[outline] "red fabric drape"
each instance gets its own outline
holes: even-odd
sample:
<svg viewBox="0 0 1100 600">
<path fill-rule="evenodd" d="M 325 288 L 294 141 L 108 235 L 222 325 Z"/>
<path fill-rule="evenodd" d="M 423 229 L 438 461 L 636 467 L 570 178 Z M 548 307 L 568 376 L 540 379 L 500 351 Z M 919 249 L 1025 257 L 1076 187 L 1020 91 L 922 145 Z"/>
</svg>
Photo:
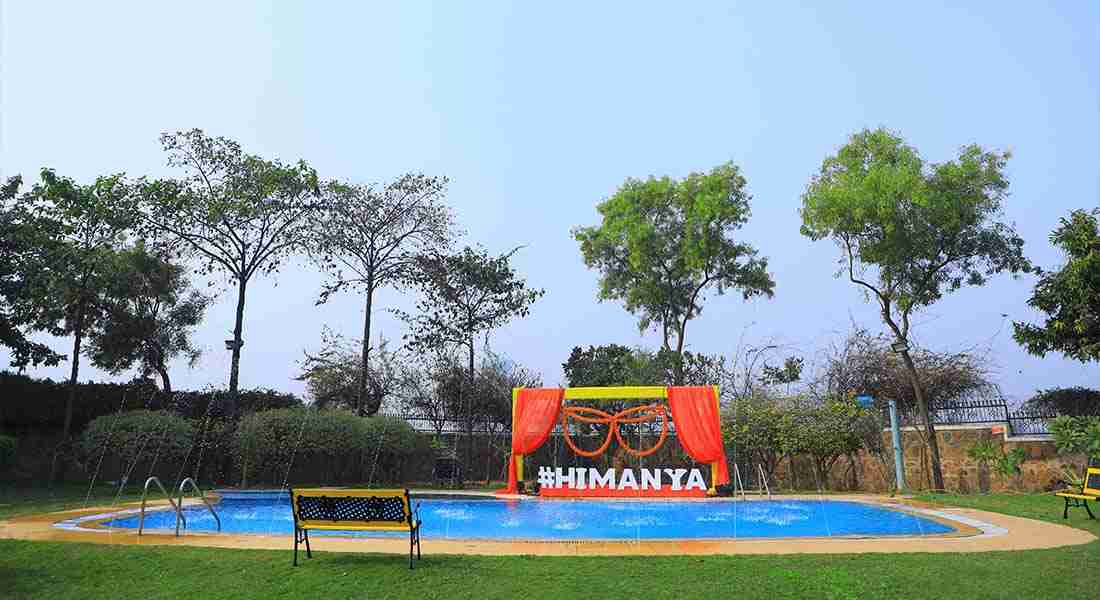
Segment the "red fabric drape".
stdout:
<svg viewBox="0 0 1100 600">
<path fill-rule="evenodd" d="M 709 386 L 697 387 L 668 387 L 667 393 L 678 440 L 685 452 L 695 460 L 704 463 L 716 463 L 717 467 L 716 477 L 713 486 L 729 483 L 728 467 L 723 444 L 717 400 L 714 388 Z"/>
<path fill-rule="evenodd" d="M 517 455 L 530 454 L 546 442 L 557 420 L 563 400 L 564 390 L 560 388 L 529 389 L 525 388 L 518 391 L 514 415 L 508 485 L 501 493 L 517 493 Z"/>
</svg>

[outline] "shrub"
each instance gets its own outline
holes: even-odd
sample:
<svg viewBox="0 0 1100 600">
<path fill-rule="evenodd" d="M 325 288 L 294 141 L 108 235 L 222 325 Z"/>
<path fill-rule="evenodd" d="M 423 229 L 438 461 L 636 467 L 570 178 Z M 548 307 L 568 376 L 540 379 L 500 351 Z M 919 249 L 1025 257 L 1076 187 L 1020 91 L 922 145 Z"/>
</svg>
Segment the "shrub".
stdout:
<svg viewBox="0 0 1100 600">
<path fill-rule="evenodd" d="M 100 459 L 117 459 L 125 467 L 141 460 L 154 460 L 166 462 L 183 460 L 190 451 L 194 440 L 194 428 L 188 420 L 180 416 L 163 411 L 137 410 L 98 417 L 91 421 L 79 439 L 75 449 L 78 460 L 84 463 L 86 469 L 93 469 Z"/>
<path fill-rule="evenodd" d="M 746 459 L 761 465 L 768 477 L 773 477 L 776 468 L 782 456 L 779 438 L 781 416 L 783 411 L 774 401 L 764 399 L 750 401 L 738 404 L 737 409 L 724 415 L 723 436 L 727 448 L 731 450 L 735 461 L 741 462 Z"/>
<path fill-rule="evenodd" d="M 386 416 L 360 417 L 347 410 L 293 408 L 270 410 L 245 416 L 240 422 L 237 432 L 239 459 L 244 483 L 260 481 L 281 484 L 295 465 L 317 466 L 306 475 L 310 482 L 367 481 L 392 477 L 400 470 L 401 461 L 416 449 L 416 436 L 411 427 L 401 419 Z"/>
<path fill-rule="evenodd" d="M 1100 417 L 1083 417 L 1061 416 L 1056 418 L 1051 422 L 1050 429 L 1059 452 L 1066 453 L 1084 453 L 1090 458 L 1100 460 Z"/>
<path fill-rule="evenodd" d="M 1027 459 L 1027 452 L 1022 448 L 1017 447 L 1008 452 L 1001 455 L 994 464 L 994 469 L 1003 480 L 1006 481 L 1020 473 L 1020 465 Z"/>
<path fill-rule="evenodd" d="M 0 474 L 4 474 L 14 464 L 16 448 L 16 438 L 5 435 L 0 435 Z"/>
</svg>

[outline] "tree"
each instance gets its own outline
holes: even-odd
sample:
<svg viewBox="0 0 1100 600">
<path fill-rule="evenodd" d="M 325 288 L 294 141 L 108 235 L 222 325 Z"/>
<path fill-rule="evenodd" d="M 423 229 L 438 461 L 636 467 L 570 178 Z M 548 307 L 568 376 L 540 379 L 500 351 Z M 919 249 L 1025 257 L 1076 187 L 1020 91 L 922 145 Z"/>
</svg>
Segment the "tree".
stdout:
<svg viewBox="0 0 1100 600">
<path fill-rule="evenodd" d="M 494 453 L 505 460 L 504 465 L 511 451 L 511 446 L 504 434 L 511 432 L 512 420 L 512 390 L 521 387 L 542 387 L 542 379 L 538 374 L 486 348 L 485 354 L 475 379 L 474 394 L 475 400 L 471 417 L 482 423 L 491 451 L 486 453 L 485 480 L 489 481 L 492 477 L 491 468 L 491 458 Z"/>
<path fill-rule="evenodd" d="M 84 338 L 93 324 L 101 319 L 105 306 L 105 294 L 117 253 L 133 223 L 129 189 L 121 175 L 100 177 L 91 185 L 82 185 L 45 168 L 28 199 L 31 204 L 28 209 L 49 235 L 37 237 L 47 248 L 46 260 L 37 265 L 39 270 L 30 276 L 28 284 L 33 305 L 32 328 L 56 335 L 73 337 L 70 372 L 62 433 L 63 445 L 68 445 Z M 51 483 L 60 475 L 56 452 L 51 469 Z"/>
<path fill-rule="evenodd" d="M 641 381 L 638 377 L 638 360 L 635 350 L 617 343 L 597 346 L 590 346 L 586 349 L 578 346 L 573 348 L 568 359 L 562 366 L 569 387 L 602 387 L 655 384 L 655 381 Z"/>
<path fill-rule="evenodd" d="M 316 354 L 306 353 L 302 373 L 296 379 L 305 382 L 314 407 L 340 407 L 354 410 L 358 416 L 370 416 L 378 413 L 386 398 L 396 395 L 400 384 L 400 367 L 393 352 L 388 351 L 386 339 L 380 339 L 379 346 L 380 359 L 371 367 L 365 378 L 362 372 L 363 366 L 356 348 L 363 344 L 346 340 L 341 336 L 326 329 L 322 334 L 322 349 Z M 366 379 L 368 388 L 365 398 L 359 384 Z"/>
<path fill-rule="evenodd" d="M 1070 358 L 1083 362 L 1100 361 L 1100 232 L 1098 228 L 1099 208 L 1089 212 L 1079 210 L 1073 211 L 1068 219 L 1063 217 L 1060 225 L 1050 236 L 1051 242 L 1065 252 L 1066 262 L 1059 270 L 1040 273 L 1041 277 L 1027 304 L 1047 315 L 1043 325 L 1014 322 L 1014 339 L 1034 355 L 1043 356 L 1052 351 L 1059 352 Z"/>
<path fill-rule="evenodd" d="M 1060 415 L 1079 416 L 1100 415 L 1100 391 L 1078 386 L 1074 387 L 1040 390 L 1024 404 L 1026 408 L 1042 411 L 1048 411 Z"/>
<path fill-rule="evenodd" d="M 404 413 L 410 417 L 426 421 L 432 428 L 437 438 L 441 436 L 448 423 L 455 420 L 452 410 L 456 410 L 458 402 L 452 401 L 452 396 L 460 395 L 456 390 L 461 389 L 461 383 L 465 378 L 465 370 L 455 356 L 444 349 L 438 352 L 414 353 L 411 360 L 402 362 L 400 370 L 399 391 Z"/>
<path fill-rule="evenodd" d="M 1010 225 L 998 221 L 1009 184 L 1003 172 L 1009 154 L 985 151 L 975 144 L 963 147 L 956 159 L 940 164 L 928 164 L 896 134 L 882 129 L 857 133 L 833 156 L 827 158 L 802 195 L 802 234 L 816 241 L 830 237 L 842 249 L 841 272 L 878 303 L 883 321 L 892 332 L 909 375 L 929 438 L 935 489 L 944 489 L 940 458 L 928 403 L 909 349 L 910 315 L 965 286 L 981 286 L 993 275 L 1006 271 L 1015 274 L 1034 270 L 1022 251 L 1023 241 Z"/>
<path fill-rule="evenodd" d="M 487 340 L 492 330 L 515 318 L 525 317 L 536 300 L 544 294 L 544 290 L 528 288 L 526 282 L 509 264 L 515 250 L 493 258 L 484 249 L 467 247 L 457 255 L 431 254 L 418 257 L 418 284 L 423 295 L 417 303 L 418 313 L 414 315 L 398 310 L 393 311 L 410 326 L 410 331 L 405 337 L 411 350 L 423 353 L 434 352 L 441 348 L 462 348 L 467 354 L 467 387 L 462 393 L 467 437 L 472 438 L 473 421 L 470 417 L 475 376 L 475 348 L 477 337 L 484 335 Z M 472 445 L 467 444 L 466 466 L 470 464 Z"/>
<path fill-rule="evenodd" d="M 197 291 L 190 289 L 185 269 L 149 252 L 144 243 L 140 243 L 119 253 L 106 284 L 104 307 L 101 317 L 92 328 L 89 351 L 93 365 L 116 374 L 138 364 L 144 378 L 155 372 L 161 379 L 163 390 L 170 393 L 172 389 L 167 364 L 173 358 L 183 355 L 193 367 L 202 353 L 191 342 L 192 330 L 200 324 L 210 299 Z"/>
<path fill-rule="evenodd" d="M 372 310 L 375 292 L 380 288 L 408 283 L 415 273 L 416 255 L 445 250 L 453 236 L 453 216 L 443 202 L 447 178 L 408 174 L 378 190 L 369 186 L 330 184 L 327 188 L 327 203 L 314 222 L 313 232 L 315 261 L 330 275 L 331 280 L 323 288 L 317 304 L 325 303 L 330 295 L 348 287 L 360 289 L 365 297 L 364 323 L 356 403 L 352 406 L 360 415 L 373 413 L 376 409 L 363 411 L 367 400 Z"/>
<path fill-rule="evenodd" d="M 818 488 L 827 487 L 829 474 L 833 466 L 841 456 L 850 455 L 863 446 L 859 423 L 868 416 L 850 397 L 829 398 L 821 404 L 799 403 L 780 411 L 779 425 L 775 435 L 781 449 L 788 455 L 807 454 L 811 459 Z"/>
<path fill-rule="evenodd" d="M 320 188 L 316 172 L 303 161 L 288 165 L 244 153 L 236 142 L 222 137 L 210 137 L 198 129 L 161 135 L 162 148 L 168 153 L 168 165 L 184 171 L 181 179 L 146 182 L 143 188 L 145 225 L 187 249 L 202 262 L 202 274 L 221 273 L 237 284 L 237 299 L 233 337 L 229 384 L 231 411 L 235 410 L 239 384 L 239 370 L 247 283 L 257 274 L 270 275 L 277 271 L 286 257 L 301 249 L 308 237 L 309 220 L 318 212 Z"/>
<path fill-rule="evenodd" d="M 22 368 L 28 365 L 56 365 L 64 358 L 44 344 L 30 339 L 27 330 L 33 325 L 35 313 L 40 306 L 33 292 L 34 275 L 43 272 L 54 243 L 49 227 L 28 210 L 33 202 L 20 193 L 22 179 L 17 176 L 8 179 L 0 188 L 0 345 L 9 348 L 12 353 L 11 365 Z"/>
<path fill-rule="evenodd" d="M 767 259 L 757 257 L 757 250 L 749 244 L 736 241 L 733 236 L 747 222 L 750 212 L 746 180 L 735 165 L 727 162 L 708 173 L 692 173 L 682 180 L 669 178 L 627 179 L 612 196 L 597 206 L 603 220 L 599 226 L 575 228 L 572 233 L 579 244 L 586 265 L 601 272 L 598 299 L 623 301 L 626 309 L 639 317 L 639 330 L 660 329 L 663 349 L 682 359 L 688 322 L 700 314 L 709 290 L 721 295 L 728 289 L 739 290 L 745 300 L 758 295 L 773 296 L 774 282 L 767 271 Z M 676 365 L 676 384 L 683 383 L 683 367 Z"/>
</svg>

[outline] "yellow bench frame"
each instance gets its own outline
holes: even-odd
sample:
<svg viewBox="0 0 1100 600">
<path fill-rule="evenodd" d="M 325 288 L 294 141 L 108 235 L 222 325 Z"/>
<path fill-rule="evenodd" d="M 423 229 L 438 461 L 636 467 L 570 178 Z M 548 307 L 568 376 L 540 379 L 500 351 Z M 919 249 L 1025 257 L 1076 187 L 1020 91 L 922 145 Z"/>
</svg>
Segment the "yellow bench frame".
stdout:
<svg viewBox="0 0 1100 600">
<path fill-rule="evenodd" d="M 1065 501 L 1065 505 L 1063 513 L 1063 519 L 1067 519 L 1069 507 L 1084 507 L 1090 519 L 1096 519 L 1088 505 L 1089 500 L 1100 502 L 1100 487 L 1091 487 L 1091 483 L 1095 481 L 1100 482 L 1100 467 L 1089 466 L 1086 470 L 1085 479 L 1080 493 L 1067 491 L 1056 493 L 1056 496 L 1062 497 Z"/>
<path fill-rule="evenodd" d="M 410 537 L 409 556 L 409 568 L 413 569 L 413 550 L 415 546 L 416 558 L 420 560 L 420 535 L 422 522 L 419 517 L 419 502 L 415 508 L 411 504 L 409 489 L 354 489 L 332 488 L 303 488 L 290 490 L 294 525 L 294 566 L 298 565 L 298 546 L 304 541 L 307 558 L 312 558 L 308 530 L 371 531 L 408 532 Z M 299 501 L 302 497 L 330 498 L 337 502 L 346 498 L 401 498 L 404 521 L 310 520 L 300 518 Z"/>
</svg>

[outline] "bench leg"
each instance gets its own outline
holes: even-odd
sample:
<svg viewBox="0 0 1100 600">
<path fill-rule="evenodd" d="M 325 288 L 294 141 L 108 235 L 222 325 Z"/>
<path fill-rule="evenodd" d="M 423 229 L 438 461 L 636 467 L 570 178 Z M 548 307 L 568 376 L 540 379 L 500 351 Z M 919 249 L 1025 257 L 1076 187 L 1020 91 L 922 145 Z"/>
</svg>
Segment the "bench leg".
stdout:
<svg viewBox="0 0 1100 600">
<path fill-rule="evenodd" d="M 1090 518 L 1091 519 L 1095 519 L 1095 517 L 1088 505 L 1088 500 L 1083 500 L 1083 504 Z"/>
<path fill-rule="evenodd" d="M 410 538 L 409 561 L 409 567 L 411 571 L 414 567 L 413 562 L 413 549 L 415 537 L 415 530 L 410 530 Z"/>
<path fill-rule="evenodd" d="M 1064 508 L 1063 515 L 1063 519 L 1068 519 L 1068 510 L 1070 506 L 1070 499 L 1068 498 L 1064 498 L 1065 505 Z"/>
<path fill-rule="evenodd" d="M 294 534 L 294 551 L 293 566 L 298 566 L 298 553 L 299 535 L 299 531 L 297 527 L 295 527 Z"/>
</svg>

